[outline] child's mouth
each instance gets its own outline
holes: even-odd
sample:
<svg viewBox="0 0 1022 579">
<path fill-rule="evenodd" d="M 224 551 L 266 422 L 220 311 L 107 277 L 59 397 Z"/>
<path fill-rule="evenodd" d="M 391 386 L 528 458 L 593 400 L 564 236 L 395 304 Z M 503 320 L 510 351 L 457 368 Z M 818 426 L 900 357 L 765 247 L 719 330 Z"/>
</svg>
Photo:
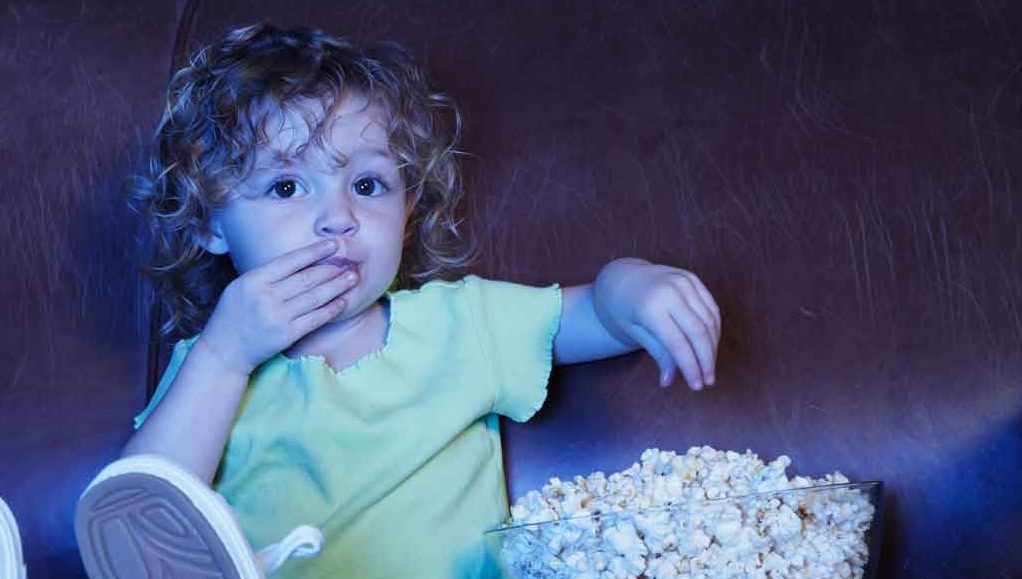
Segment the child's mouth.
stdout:
<svg viewBox="0 0 1022 579">
<path fill-rule="evenodd" d="M 349 270 L 354 271 L 358 274 L 358 267 L 359 263 L 346 258 L 338 257 L 331 257 L 318 262 L 321 264 L 326 264 L 333 265 L 341 269 L 342 273 Z"/>
</svg>

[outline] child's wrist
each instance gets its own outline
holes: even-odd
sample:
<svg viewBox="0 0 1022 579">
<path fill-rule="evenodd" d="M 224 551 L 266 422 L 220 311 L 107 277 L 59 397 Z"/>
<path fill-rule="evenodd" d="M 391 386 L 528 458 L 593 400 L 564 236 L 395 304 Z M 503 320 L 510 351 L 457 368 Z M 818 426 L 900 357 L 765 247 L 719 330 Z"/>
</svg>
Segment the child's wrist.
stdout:
<svg viewBox="0 0 1022 579">
<path fill-rule="evenodd" d="M 193 347 L 192 350 L 200 356 L 207 362 L 215 366 L 219 374 L 225 374 L 248 378 L 256 368 L 233 360 L 224 351 L 200 334 Z"/>
<path fill-rule="evenodd" d="M 623 318 L 627 316 L 625 311 L 629 305 L 627 295 L 628 267 L 649 263 L 638 258 L 625 257 L 613 260 L 605 265 L 598 274 L 593 284 L 593 303 L 598 318 L 606 330 L 616 339 L 624 344 L 635 345 L 635 341 L 622 326 Z"/>
</svg>

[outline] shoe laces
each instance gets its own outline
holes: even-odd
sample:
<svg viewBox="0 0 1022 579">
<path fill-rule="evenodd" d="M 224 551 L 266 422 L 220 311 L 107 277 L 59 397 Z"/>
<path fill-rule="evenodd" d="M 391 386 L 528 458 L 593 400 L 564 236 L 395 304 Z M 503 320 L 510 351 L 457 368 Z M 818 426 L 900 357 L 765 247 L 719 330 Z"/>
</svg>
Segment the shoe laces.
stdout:
<svg viewBox="0 0 1022 579">
<path fill-rule="evenodd" d="M 273 573 L 291 557 L 299 557 L 306 558 L 315 556 L 320 552 L 323 542 L 323 536 L 319 529 L 306 525 L 302 525 L 295 528 L 279 542 L 269 545 L 257 553 L 257 557 L 266 575 Z"/>
</svg>

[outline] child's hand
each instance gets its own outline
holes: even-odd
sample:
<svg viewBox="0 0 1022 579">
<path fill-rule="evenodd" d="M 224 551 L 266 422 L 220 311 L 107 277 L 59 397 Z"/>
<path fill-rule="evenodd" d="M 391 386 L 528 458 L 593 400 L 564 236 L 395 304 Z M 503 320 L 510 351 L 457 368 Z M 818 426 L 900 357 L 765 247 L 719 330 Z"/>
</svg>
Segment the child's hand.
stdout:
<svg viewBox="0 0 1022 579">
<path fill-rule="evenodd" d="M 638 344 L 652 356 L 660 368 L 660 384 L 665 387 L 673 381 L 675 368 L 680 369 L 691 389 L 700 390 L 704 384 L 712 385 L 715 381 L 715 362 L 721 331 L 721 319 L 718 306 L 702 282 L 692 272 L 631 258 L 616 260 L 604 266 L 593 285 L 594 304 L 597 315 L 610 333 L 623 342 Z"/>
<path fill-rule="evenodd" d="M 333 265 L 310 265 L 333 254 L 337 249 L 336 241 L 316 243 L 281 255 L 240 275 L 225 288 L 200 338 L 209 349 L 213 350 L 228 370 L 249 374 L 261 363 L 285 349 L 302 337 L 342 313 L 347 305 L 343 295 L 355 285 L 357 275 L 351 269 L 339 276 L 341 269 Z"/>
</svg>

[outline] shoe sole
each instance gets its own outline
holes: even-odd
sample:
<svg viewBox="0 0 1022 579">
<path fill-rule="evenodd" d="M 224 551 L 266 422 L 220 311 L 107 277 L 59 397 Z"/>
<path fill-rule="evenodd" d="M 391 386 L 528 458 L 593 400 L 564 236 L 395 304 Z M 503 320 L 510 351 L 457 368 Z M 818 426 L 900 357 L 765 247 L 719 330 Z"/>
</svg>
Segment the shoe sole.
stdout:
<svg viewBox="0 0 1022 579">
<path fill-rule="evenodd" d="M 102 471 L 84 492 L 76 508 L 75 530 L 86 571 L 91 579 L 264 579 L 256 567 L 254 556 L 223 500 L 196 478 L 162 459 L 139 456 L 117 461 Z"/>
<path fill-rule="evenodd" d="M 25 575 L 25 570 L 22 558 L 22 549 L 19 532 L 15 518 L 6 503 L 0 498 L 0 578 L 8 578 L 23 579 Z"/>
</svg>

